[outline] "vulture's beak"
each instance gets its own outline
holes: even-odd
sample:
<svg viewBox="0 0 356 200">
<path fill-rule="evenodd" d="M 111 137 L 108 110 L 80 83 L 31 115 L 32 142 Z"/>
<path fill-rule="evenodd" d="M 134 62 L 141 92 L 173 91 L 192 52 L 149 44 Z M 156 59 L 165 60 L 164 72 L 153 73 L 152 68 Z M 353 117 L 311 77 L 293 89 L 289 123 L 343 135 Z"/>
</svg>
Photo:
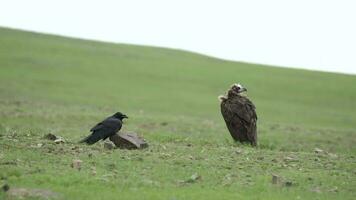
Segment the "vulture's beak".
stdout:
<svg viewBox="0 0 356 200">
<path fill-rule="evenodd" d="M 241 91 L 239 92 L 246 92 L 248 90 L 245 88 L 241 88 Z"/>
</svg>

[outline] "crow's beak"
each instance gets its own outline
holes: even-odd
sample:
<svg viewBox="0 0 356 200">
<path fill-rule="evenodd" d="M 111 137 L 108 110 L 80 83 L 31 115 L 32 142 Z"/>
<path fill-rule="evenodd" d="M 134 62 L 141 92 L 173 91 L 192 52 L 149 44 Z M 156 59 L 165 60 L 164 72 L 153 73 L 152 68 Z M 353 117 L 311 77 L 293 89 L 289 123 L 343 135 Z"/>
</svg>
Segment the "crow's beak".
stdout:
<svg viewBox="0 0 356 200">
<path fill-rule="evenodd" d="M 128 116 L 124 115 L 123 118 L 128 118 Z"/>
</svg>

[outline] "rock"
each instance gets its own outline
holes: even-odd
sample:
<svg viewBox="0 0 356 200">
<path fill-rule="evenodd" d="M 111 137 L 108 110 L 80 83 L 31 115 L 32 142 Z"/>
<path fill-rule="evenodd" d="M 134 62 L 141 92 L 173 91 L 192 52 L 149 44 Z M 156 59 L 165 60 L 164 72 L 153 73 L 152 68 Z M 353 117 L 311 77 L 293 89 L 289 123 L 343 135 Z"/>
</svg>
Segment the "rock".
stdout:
<svg viewBox="0 0 356 200">
<path fill-rule="evenodd" d="M 43 137 L 44 139 L 53 140 L 53 141 L 57 139 L 57 136 L 51 133 L 49 133 Z"/>
<path fill-rule="evenodd" d="M 281 181 L 281 177 L 277 176 L 279 175 L 272 174 L 272 184 L 279 184 Z"/>
<path fill-rule="evenodd" d="M 121 132 L 123 133 L 116 134 L 110 137 L 110 139 L 118 148 L 127 149 L 140 149 L 147 148 L 148 146 L 147 142 L 142 138 L 140 137 L 135 133 L 127 133 Z"/>
<path fill-rule="evenodd" d="M 61 195 L 57 193 L 53 192 L 49 190 L 41 189 L 37 189 L 19 188 L 12 188 L 8 190 L 6 195 L 8 198 L 9 199 L 60 199 L 61 197 Z"/>
<path fill-rule="evenodd" d="M 60 137 L 54 140 L 54 141 L 56 144 L 65 143 L 65 140 L 62 138 Z"/>
<path fill-rule="evenodd" d="M 312 188 L 311 191 L 317 193 L 322 193 L 319 187 L 315 187 L 317 188 Z"/>
<path fill-rule="evenodd" d="M 236 149 L 235 152 L 237 154 L 242 154 L 244 152 L 240 149 Z"/>
<path fill-rule="evenodd" d="M 0 188 L 5 192 L 7 192 L 10 188 L 11 187 L 7 184 L 5 184 Z"/>
<path fill-rule="evenodd" d="M 315 148 L 314 151 L 316 153 L 323 153 L 324 151 L 323 150 L 319 148 Z"/>
<path fill-rule="evenodd" d="M 335 186 L 334 188 L 327 190 L 330 192 L 334 192 L 335 193 L 339 191 L 338 189 L 339 188 Z"/>
<path fill-rule="evenodd" d="M 81 167 L 82 161 L 78 159 L 76 159 L 72 161 L 71 167 L 75 169 L 81 170 Z"/>
<path fill-rule="evenodd" d="M 329 153 L 328 152 L 329 157 L 334 159 L 338 158 L 337 154 Z"/>
<path fill-rule="evenodd" d="M 65 141 L 62 137 L 54 135 L 55 134 L 49 133 L 43 137 L 45 139 L 54 141 L 56 144 L 64 143 Z"/>
<path fill-rule="evenodd" d="M 285 179 L 275 174 L 272 174 L 272 184 L 274 184 L 280 186 L 284 186 L 289 187 L 293 185 L 294 184 L 293 182 L 289 180 L 285 180 Z"/>
<path fill-rule="evenodd" d="M 167 126 L 168 124 L 168 122 L 161 122 L 161 124 L 159 125 L 163 126 Z"/>
<path fill-rule="evenodd" d="M 192 183 L 196 182 L 196 181 L 201 179 L 201 176 L 197 174 L 199 173 L 194 173 L 188 180 L 185 181 L 188 183 Z"/>
<path fill-rule="evenodd" d="M 39 148 L 43 147 L 43 144 L 41 143 L 39 143 L 35 145 L 30 145 L 31 148 Z"/>
<path fill-rule="evenodd" d="M 97 168 L 93 167 L 91 169 L 91 175 L 95 176 L 97 173 L 96 169 Z"/>
<path fill-rule="evenodd" d="M 110 142 L 104 142 L 104 148 L 110 150 L 114 149 L 114 145 Z"/>
<path fill-rule="evenodd" d="M 284 161 L 289 162 L 297 161 L 297 159 L 289 156 L 285 156 L 287 157 L 284 157 Z"/>
<path fill-rule="evenodd" d="M 11 160 L 13 161 L 8 161 L 0 162 L 0 165 L 18 165 L 18 160 Z"/>
<path fill-rule="evenodd" d="M 288 187 L 292 186 L 293 184 L 293 182 L 291 181 L 285 181 L 284 185 Z"/>
</svg>

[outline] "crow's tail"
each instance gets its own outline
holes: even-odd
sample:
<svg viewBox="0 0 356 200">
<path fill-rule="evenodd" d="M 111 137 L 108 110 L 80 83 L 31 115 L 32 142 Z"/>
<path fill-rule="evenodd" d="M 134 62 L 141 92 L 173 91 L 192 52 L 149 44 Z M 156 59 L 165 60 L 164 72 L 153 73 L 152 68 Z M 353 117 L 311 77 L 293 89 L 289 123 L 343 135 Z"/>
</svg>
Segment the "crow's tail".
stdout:
<svg viewBox="0 0 356 200">
<path fill-rule="evenodd" d="M 81 140 L 79 143 L 86 143 L 90 145 L 94 144 L 95 143 L 101 139 L 102 139 L 100 136 L 100 134 L 94 132 L 94 133 Z"/>
</svg>

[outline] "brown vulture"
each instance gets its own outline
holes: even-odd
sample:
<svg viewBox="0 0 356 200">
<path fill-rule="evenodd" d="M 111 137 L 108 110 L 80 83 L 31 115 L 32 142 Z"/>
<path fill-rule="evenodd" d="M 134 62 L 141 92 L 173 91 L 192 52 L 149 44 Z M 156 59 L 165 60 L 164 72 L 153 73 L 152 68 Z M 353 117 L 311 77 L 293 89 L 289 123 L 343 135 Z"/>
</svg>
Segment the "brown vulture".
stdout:
<svg viewBox="0 0 356 200">
<path fill-rule="evenodd" d="M 242 95 L 242 93 L 248 90 L 239 84 L 233 84 L 229 90 L 228 90 L 227 94 L 223 96 L 219 96 L 221 103 L 221 112 L 224 119 L 227 127 L 230 133 L 234 140 L 242 143 L 247 142 L 254 146 L 258 145 L 257 144 L 257 130 L 256 125 L 257 117 L 254 104 L 245 96 Z"/>
</svg>

